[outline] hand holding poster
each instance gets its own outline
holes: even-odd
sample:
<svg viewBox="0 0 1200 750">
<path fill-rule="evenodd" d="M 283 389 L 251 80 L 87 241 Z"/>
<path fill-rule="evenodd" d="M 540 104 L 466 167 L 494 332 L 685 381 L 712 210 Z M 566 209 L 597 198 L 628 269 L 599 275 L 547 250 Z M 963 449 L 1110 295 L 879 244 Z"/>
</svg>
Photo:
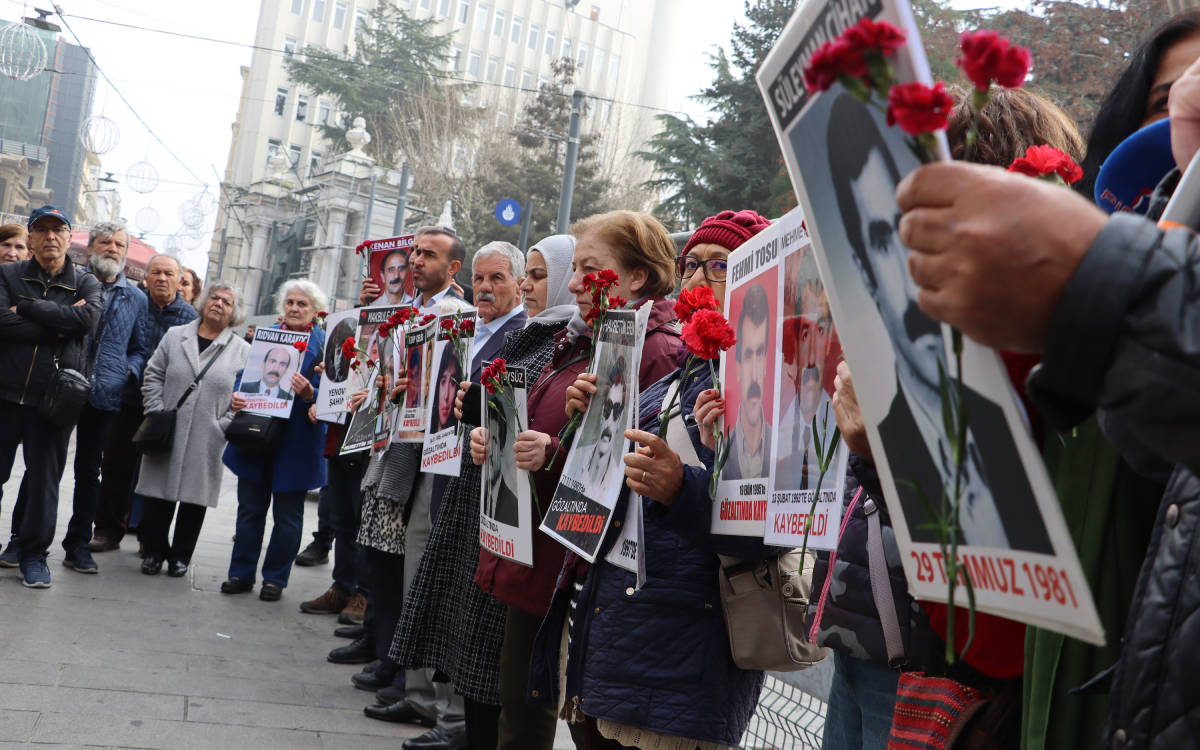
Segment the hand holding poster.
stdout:
<svg viewBox="0 0 1200 750">
<path fill-rule="evenodd" d="M 454 404 L 460 383 L 470 377 L 470 354 L 474 337 L 475 313 L 471 311 L 441 316 L 436 325 L 436 339 L 432 352 L 432 360 L 436 365 L 427 399 L 428 425 L 425 433 L 422 454 L 422 471 L 457 477 L 460 473 L 462 440 L 458 419 L 454 415 Z"/>
<path fill-rule="evenodd" d="M 624 484 L 624 458 L 629 442 L 624 436 L 625 431 L 636 426 L 636 403 L 640 391 L 638 379 L 641 354 L 650 308 L 648 304 L 637 310 L 609 310 L 605 314 L 598 338 L 594 360 L 597 391 L 592 397 L 565 463 L 561 478 L 541 525 L 543 531 L 590 562 L 594 561 Z"/>
<path fill-rule="evenodd" d="M 832 408 L 834 376 L 841 353 L 824 284 L 820 278 L 801 210 L 795 208 L 765 231 L 779 237 L 782 258 L 779 337 L 781 354 L 778 363 L 777 377 L 779 398 L 775 402 L 776 437 L 772 456 L 773 469 L 764 542 L 781 546 L 832 549 L 836 547 L 848 457 L 846 445 L 839 440 L 835 451 L 828 457 L 837 427 Z M 826 463 L 826 471 L 822 474 L 822 458 Z M 816 497 L 819 485 L 821 498 Z"/>
<path fill-rule="evenodd" d="M 364 249 L 369 255 L 368 277 L 381 291 L 380 296 L 371 302 L 371 306 L 400 306 L 414 297 L 415 290 L 409 266 L 410 255 L 414 242 L 413 234 L 396 237 L 366 241 Z"/>
<path fill-rule="evenodd" d="M 793 16 L 757 76 L 817 253 L 817 262 L 854 378 L 862 414 L 912 593 L 919 598 L 947 602 L 948 582 L 937 528 L 945 525 L 943 491 L 961 475 L 963 489 L 959 496 L 957 565 L 969 575 L 978 609 L 1046 627 L 1096 643 L 1104 642 L 1100 624 L 1049 478 L 1027 428 L 998 354 L 966 340 L 961 374 L 950 367 L 948 332 L 920 311 L 907 266 L 908 250 L 898 241 L 895 190 L 901 179 L 919 165 L 903 133 L 837 83 L 815 95 L 806 90 L 802 73 L 816 49 L 865 16 L 903 29 L 907 40 L 887 58 L 897 83 L 932 83 L 910 8 L 901 0 L 856 4 L 835 0 L 809 0 Z M 958 475 L 942 417 L 943 373 L 963 377 L 962 404 L 968 417 L 962 473 Z M 943 132 L 930 137 L 944 159 L 948 156 Z"/>
<path fill-rule="evenodd" d="M 307 342 L 310 336 L 309 332 L 260 327 L 256 328 L 237 393 L 246 400 L 246 411 L 266 416 L 287 418 L 291 412 L 294 398 L 292 380 L 304 358 L 304 352 L 295 345 L 300 342 Z"/>
<path fill-rule="evenodd" d="M 364 381 L 355 384 L 368 390 L 367 398 L 359 407 L 350 420 L 341 450 L 343 455 L 371 448 L 376 441 L 376 429 L 380 418 L 388 419 L 386 412 L 394 411 L 387 399 L 387 393 L 378 383 L 381 375 L 385 381 L 394 378 L 391 364 L 394 358 L 395 338 L 403 334 L 398 330 L 391 331 L 388 336 L 381 336 L 379 329 L 400 307 L 369 307 L 357 309 L 358 325 L 356 340 L 359 350 L 366 354 L 366 360 L 359 369 L 363 374 Z M 354 393 L 348 390 L 347 399 Z M 381 366 L 387 364 L 386 370 Z"/>
<path fill-rule="evenodd" d="M 366 387 L 367 368 L 360 366 L 355 371 L 351 369 L 357 338 L 358 322 L 360 313 L 359 309 L 352 309 L 328 315 L 326 322 L 327 336 L 323 359 L 324 369 L 316 401 L 316 413 L 319 420 L 337 422 L 344 418 L 349 397 L 354 392 Z"/>
<path fill-rule="evenodd" d="M 484 422 L 488 437 L 488 451 L 482 474 L 480 528 L 480 546 L 495 554 L 527 566 L 533 566 L 533 503 L 530 476 L 517 468 L 513 450 L 516 437 L 528 423 L 526 370 L 522 368 L 506 368 L 505 373 L 495 375 L 496 392 L 485 394 Z M 484 383 L 489 383 L 488 373 L 485 368 Z"/>
</svg>

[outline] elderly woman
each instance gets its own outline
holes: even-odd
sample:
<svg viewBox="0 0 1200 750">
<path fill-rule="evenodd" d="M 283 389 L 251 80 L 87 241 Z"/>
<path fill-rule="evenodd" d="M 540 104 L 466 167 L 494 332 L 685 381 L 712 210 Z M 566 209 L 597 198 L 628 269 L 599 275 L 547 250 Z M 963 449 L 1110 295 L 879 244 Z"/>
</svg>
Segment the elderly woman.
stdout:
<svg viewBox="0 0 1200 750">
<path fill-rule="evenodd" d="M 625 433 L 642 447 L 625 457 L 627 492 L 614 511 L 622 519 L 628 502 L 642 502 L 646 582 L 638 589 L 635 575 L 604 560 L 620 531 L 610 529 L 594 565 L 587 569 L 569 556 L 552 605 L 540 632 L 531 665 L 529 695 L 551 701 L 563 695 L 577 746 L 591 748 L 667 748 L 685 750 L 737 747 L 756 705 L 763 673 L 739 669 L 731 659 L 718 586 L 719 553 L 758 560 L 779 553 L 754 539 L 711 534 L 711 501 L 708 491 L 713 455 L 696 421 L 711 420 L 724 403 L 715 398 L 708 367 L 684 379 L 680 368 L 642 390 L 639 405 L 640 429 Z M 728 255 L 770 222 L 752 210 L 723 212 L 702 222 L 677 260 L 685 290 L 709 286 L 718 300 L 723 299 Z M 568 407 L 584 408 L 595 387 L 591 377 L 582 377 L 568 391 Z M 676 413 L 669 423 L 665 442 L 657 437 L 661 410 L 678 390 L 684 419 Z M 561 642 L 573 606 L 564 684 L 559 684 Z"/>
<path fill-rule="evenodd" d="M 0 226 L 0 263 L 8 263 L 28 259 L 30 255 L 28 244 L 28 233 L 25 227 L 19 224 L 5 224 Z"/>
<path fill-rule="evenodd" d="M 238 512 L 235 538 L 227 580 L 221 584 L 221 591 L 229 595 L 252 591 L 263 539 L 267 510 L 273 511 L 273 530 L 262 565 L 263 582 L 259 599 L 278 602 L 288 582 L 292 565 L 300 547 L 305 496 L 308 491 L 323 486 L 326 481 L 326 462 L 322 459 L 326 424 L 309 421 L 307 411 L 315 396 L 320 377 L 313 372 L 323 349 L 324 331 L 315 325 L 317 314 L 326 308 L 326 297 L 316 284 L 306 279 L 294 279 L 283 283 L 278 294 L 282 322 L 270 326 L 293 331 L 311 331 L 299 370 L 291 376 L 292 407 L 280 445 L 270 456 L 252 456 L 231 444 L 226 450 L 223 461 L 238 478 Z M 245 407 L 245 401 L 236 391 L 241 379 L 240 374 L 231 403 L 235 413 Z"/>
<path fill-rule="evenodd" d="M 158 574 L 166 561 L 171 578 L 186 575 L 207 508 L 217 506 L 221 474 L 220 458 L 226 442 L 223 430 L 233 418 L 230 394 L 250 346 L 232 331 L 245 317 L 240 295 L 230 284 L 220 281 L 209 284 L 200 303 L 201 318 L 168 330 L 146 367 L 142 388 L 146 413 L 177 408 L 174 434 L 170 452 L 143 455 L 136 491 L 145 499 L 140 529 L 145 551 L 141 569 L 147 575 Z M 174 515 L 175 525 L 173 538 L 168 542 L 168 531 Z"/>
<path fill-rule="evenodd" d="M 536 509 L 535 524 L 552 496 L 565 461 L 560 457 L 549 470 L 543 470 L 560 447 L 558 435 L 566 424 L 565 391 L 586 368 L 592 351 L 591 328 L 583 319 L 591 307 L 591 294 L 582 284 L 583 276 L 612 268 L 620 281 L 610 292 L 640 304 L 652 304 L 638 380 L 646 388 L 676 368 L 679 339 L 672 303 L 666 296 L 674 291 L 676 279 L 675 248 L 662 225 L 650 215 L 629 211 L 616 211 L 583 219 L 570 228 L 576 240 L 568 289 L 575 295 L 576 309 L 567 327 L 556 335 L 553 354 L 528 391 L 529 429 L 519 435 L 513 449 L 517 467 L 532 474 L 542 506 Z M 501 657 L 502 705 L 500 720 L 500 748 L 551 748 L 557 719 L 553 708 L 526 705 L 527 670 L 537 628 L 549 608 L 566 550 L 547 535 L 534 533 L 532 568 L 498 557 L 481 548 L 476 583 L 510 607 Z M 476 429 L 472 434 L 472 459 L 481 464 L 486 457 L 486 431 Z"/>
</svg>

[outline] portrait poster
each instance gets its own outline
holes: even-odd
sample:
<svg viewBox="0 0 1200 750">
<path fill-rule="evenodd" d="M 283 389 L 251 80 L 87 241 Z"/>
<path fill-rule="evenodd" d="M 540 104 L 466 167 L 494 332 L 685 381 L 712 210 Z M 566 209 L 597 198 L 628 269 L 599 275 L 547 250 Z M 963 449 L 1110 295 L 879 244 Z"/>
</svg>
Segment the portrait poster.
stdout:
<svg viewBox="0 0 1200 750">
<path fill-rule="evenodd" d="M 375 412 L 372 431 L 371 455 L 376 456 L 386 450 L 392 441 L 400 410 L 390 399 L 390 394 L 395 386 L 397 369 L 402 349 L 403 328 L 392 329 L 385 337 L 376 332 L 378 342 L 377 351 L 378 377 L 373 383 L 367 399 L 374 399 L 372 408 Z"/>
<path fill-rule="evenodd" d="M 774 409 L 777 400 L 778 318 L 780 232 L 772 226 L 747 241 L 729 255 L 725 305 L 726 315 L 738 338 L 735 346 L 722 354 L 720 375 L 726 407 L 722 428 L 729 455 L 721 472 L 712 509 L 712 532 L 722 534 L 764 537 L 767 503 L 770 493 L 772 446 L 775 438 Z"/>
<path fill-rule="evenodd" d="M 366 387 L 366 368 L 362 366 L 353 371 L 350 366 L 355 355 L 345 356 L 342 350 L 344 344 L 349 338 L 356 341 L 359 319 L 359 309 L 352 309 L 330 314 L 326 319 L 326 342 L 322 360 L 324 367 L 316 400 L 316 414 L 319 420 L 330 422 L 339 422 L 346 417 L 348 399 L 352 393 Z"/>
<path fill-rule="evenodd" d="M 901 178 L 919 166 L 899 128 L 888 127 L 884 114 L 859 102 L 837 82 L 826 92 L 809 95 L 801 74 L 814 50 L 866 15 L 904 29 L 908 41 L 889 58 L 898 82 L 933 82 L 910 7 L 901 0 L 854 2 L 808 0 L 796 11 L 756 75 L 807 225 L 848 363 L 911 592 L 920 599 L 947 602 L 948 584 L 935 524 L 949 517 L 944 487 L 953 485 L 954 467 L 942 416 L 940 370 L 955 376 L 949 329 L 925 316 L 917 306 L 917 290 L 907 270 L 908 250 L 898 240 L 895 189 Z M 1022 409 L 998 354 L 967 339 L 963 352 L 963 404 L 968 417 L 964 486 L 957 525 L 959 562 L 971 578 L 977 610 L 1041 626 L 1097 644 L 1105 637 L 1044 463 L 1024 421 Z M 943 133 L 938 133 L 940 158 L 949 158 Z M 965 607 L 966 592 L 959 586 L 955 603 Z"/>
<path fill-rule="evenodd" d="M 387 389 L 378 386 L 379 376 L 383 374 L 386 382 L 391 376 L 392 369 L 383 370 L 383 363 L 392 361 L 395 333 L 385 337 L 378 336 L 379 325 L 388 319 L 398 308 L 393 306 L 383 307 L 366 307 L 357 309 L 358 319 L 356 340 L 358 348 L 366 353 L 367 359 L 359 368 L 362 380 L 357 389 L 368 388 L 367 397 L 350 418 L 341 449 L 343 455 L 369 449 L 377 442 L 376 433 L 380 421 L 386 421 L 390 412 L 396 411 L 387 402 Z M 348 390 L 346 396 L 347 400 L 356 391 Z"/>
<path fill-rule="evenodd" d="M 414 234 L 367 241 L 368 265 L 369 277 L 381 291 L 381 295 L 370 303 L 375 306 L 398 306 L 414 296 L 415 288 L 409 265 L 411 252 L 415 238 Z"/>
<path fill-rule="evenodd" d="M 459 476 L 465 434 L 459 435 L 459 421 L 454 415 L 454 405 L 460 382 L 470 379 L 470 354 L 473 343 L 474 330 L 460 341 L 465 345 L 468 357 L 465 368 L 457 353 L 449 331 L 443 327 L 445 320 L 456 326 L 459 320 L 475 320 L 475 313 L 471 311 L 452 315 L 442 315 L 435 325 L 436 336 L 431 360 L 435 365 L 427 398 L 426 408 L 428 417 L 422 450 L 422 471 L 450 476 Z"/>
<path fill-rule="evenodd" d="M 511 399 L 500 394 L 484 394 L 484 420 L 489 442 L 488 456 L 481 471 L 480 546 L 496 555 L 532 568 L 533 562 L 533 503 L 528 473 L 517 468 L 513 450 L 516 437 L 521 427 L 528 426 L 526 369 L 513 367 L 507 370 L 512 386 Z"/>
<path fill-rule="evenodd" d="M 822 477 L 818 447 L 831 445 L 837 426 L 832 405 L 836 369 L 841 353 L 827 295 L 819 274 L 801 209 L 795 208 L 764 231 L 779 236 L 780 267 L 779 316 L 777 334 L 780 343 L 776 374 L 778 386 L 773 423 L 777 426 L 773 444 L 771 490 L 768 502 L 764 540 L 767 544 L 789 547 L 807 546 L 812 549 L 836 548 L 848 460 L 848 450 L 840 439 Z"/>
<path fill-rule="evenodd" d="M 255 331 L 237 392 L 246 400 L 245 410 L 260 415 L 285 418 L 290 416 L 294 398 L 292 379 L 303 361 L 304 354 L 294 346 L 298 342 L 307 342 L 311 334 L 304 331 L 294 331 L 258 326 Z"/>
<path fill-rule="evenodd" d="M 433 368 L 431 364 L 437 329 L 437 318 L 423 325 L 410 325 L 406 331 L 400 356 L 395 360 L 393 376 L 397 378 L 404 374 L 408 379 L 408 386 L 400 405 L 399 416 L 394 425 L 394 439 L 400 442 L 423 444 L 428 417 L 428 403 L 427 394 L 431 386 Z"/>
<path fill-rule="evenodd" d="M 630 449 L 623 432 L 636 426 L 636 405 L 639 392 L 640 360 L 650 306 L 644 304 L 640 310 L 610 310 L 606 314 L 599 333 L 594 362 L 597 389 L 574 436 L 573 443 L 566 457 L 561 477 L 540 529 L 590 562 L 594 562 L 611 520 L 612 514 L 624 486 L 624 456 Z"/>
</svg>

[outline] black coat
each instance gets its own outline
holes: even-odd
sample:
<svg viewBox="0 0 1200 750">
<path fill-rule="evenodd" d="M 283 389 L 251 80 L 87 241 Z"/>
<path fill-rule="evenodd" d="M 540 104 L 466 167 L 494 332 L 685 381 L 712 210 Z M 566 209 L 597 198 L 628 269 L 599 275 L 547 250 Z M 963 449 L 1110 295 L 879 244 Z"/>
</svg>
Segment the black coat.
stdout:
<svg viewBox="0 0 1200 750">
<path fill-rule="evenodd" d="M 1113 215 L 1077 268 L 1050 320 L 1042 365 L 1030 377 L 1029 390 L 1048 420 L 1064 429 L 1101 409 L 1105 424 L 1121 427 L 1108 433 L 1120 450 L 1137 456 L 1152 453 L 1176 466 L 1157 513 L 1156 523 L 1134 594 L 1120 657 L 1111 686 L 1108 721 L 1100 742 L 1104 748 L 1184 748 L 1197 746 L 1195 727 L 1200 726 L 1200 653 L 1195 646 L 1200 640 L 1200 387 L 1200 239 L 1185 230 L 1161 231 L 1150 221 L 1127 213 Z"/>
<path fill-rule="evenodd" d="M 35 259 L 0 265 L 0 400 L 38 406 L 56 368 L 55 359 L 64 367 L 87 372 L 86 340 L 97 324 L 102 310 L 102 291 L 100 282 L 91 274 L 75 265 L 68 259 L 59 275 L 50 277 Z M 85 304 L 76 306 L 81 299 Z"/>
</svg>

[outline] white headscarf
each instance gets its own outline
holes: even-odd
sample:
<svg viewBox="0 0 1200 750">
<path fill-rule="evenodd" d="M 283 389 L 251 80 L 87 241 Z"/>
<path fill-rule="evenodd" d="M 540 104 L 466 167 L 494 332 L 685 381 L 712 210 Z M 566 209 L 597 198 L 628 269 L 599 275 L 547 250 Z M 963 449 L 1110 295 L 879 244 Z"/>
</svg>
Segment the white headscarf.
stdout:
<svg viewBox="0 0 1200 750">
<path fill-rule="evenodd" d="M 572 274 L 571 267 L 575 245 L 575 238 L 568 234 L 548 236 L 535 244 L 529 249 L 539 251 L 545 260 L 547 271 L 547 291 L 546 308 L 534 318 L 538 320 L 568 320 L 578 309 L 574 295 L 567 287 Z"/>
</svg>

